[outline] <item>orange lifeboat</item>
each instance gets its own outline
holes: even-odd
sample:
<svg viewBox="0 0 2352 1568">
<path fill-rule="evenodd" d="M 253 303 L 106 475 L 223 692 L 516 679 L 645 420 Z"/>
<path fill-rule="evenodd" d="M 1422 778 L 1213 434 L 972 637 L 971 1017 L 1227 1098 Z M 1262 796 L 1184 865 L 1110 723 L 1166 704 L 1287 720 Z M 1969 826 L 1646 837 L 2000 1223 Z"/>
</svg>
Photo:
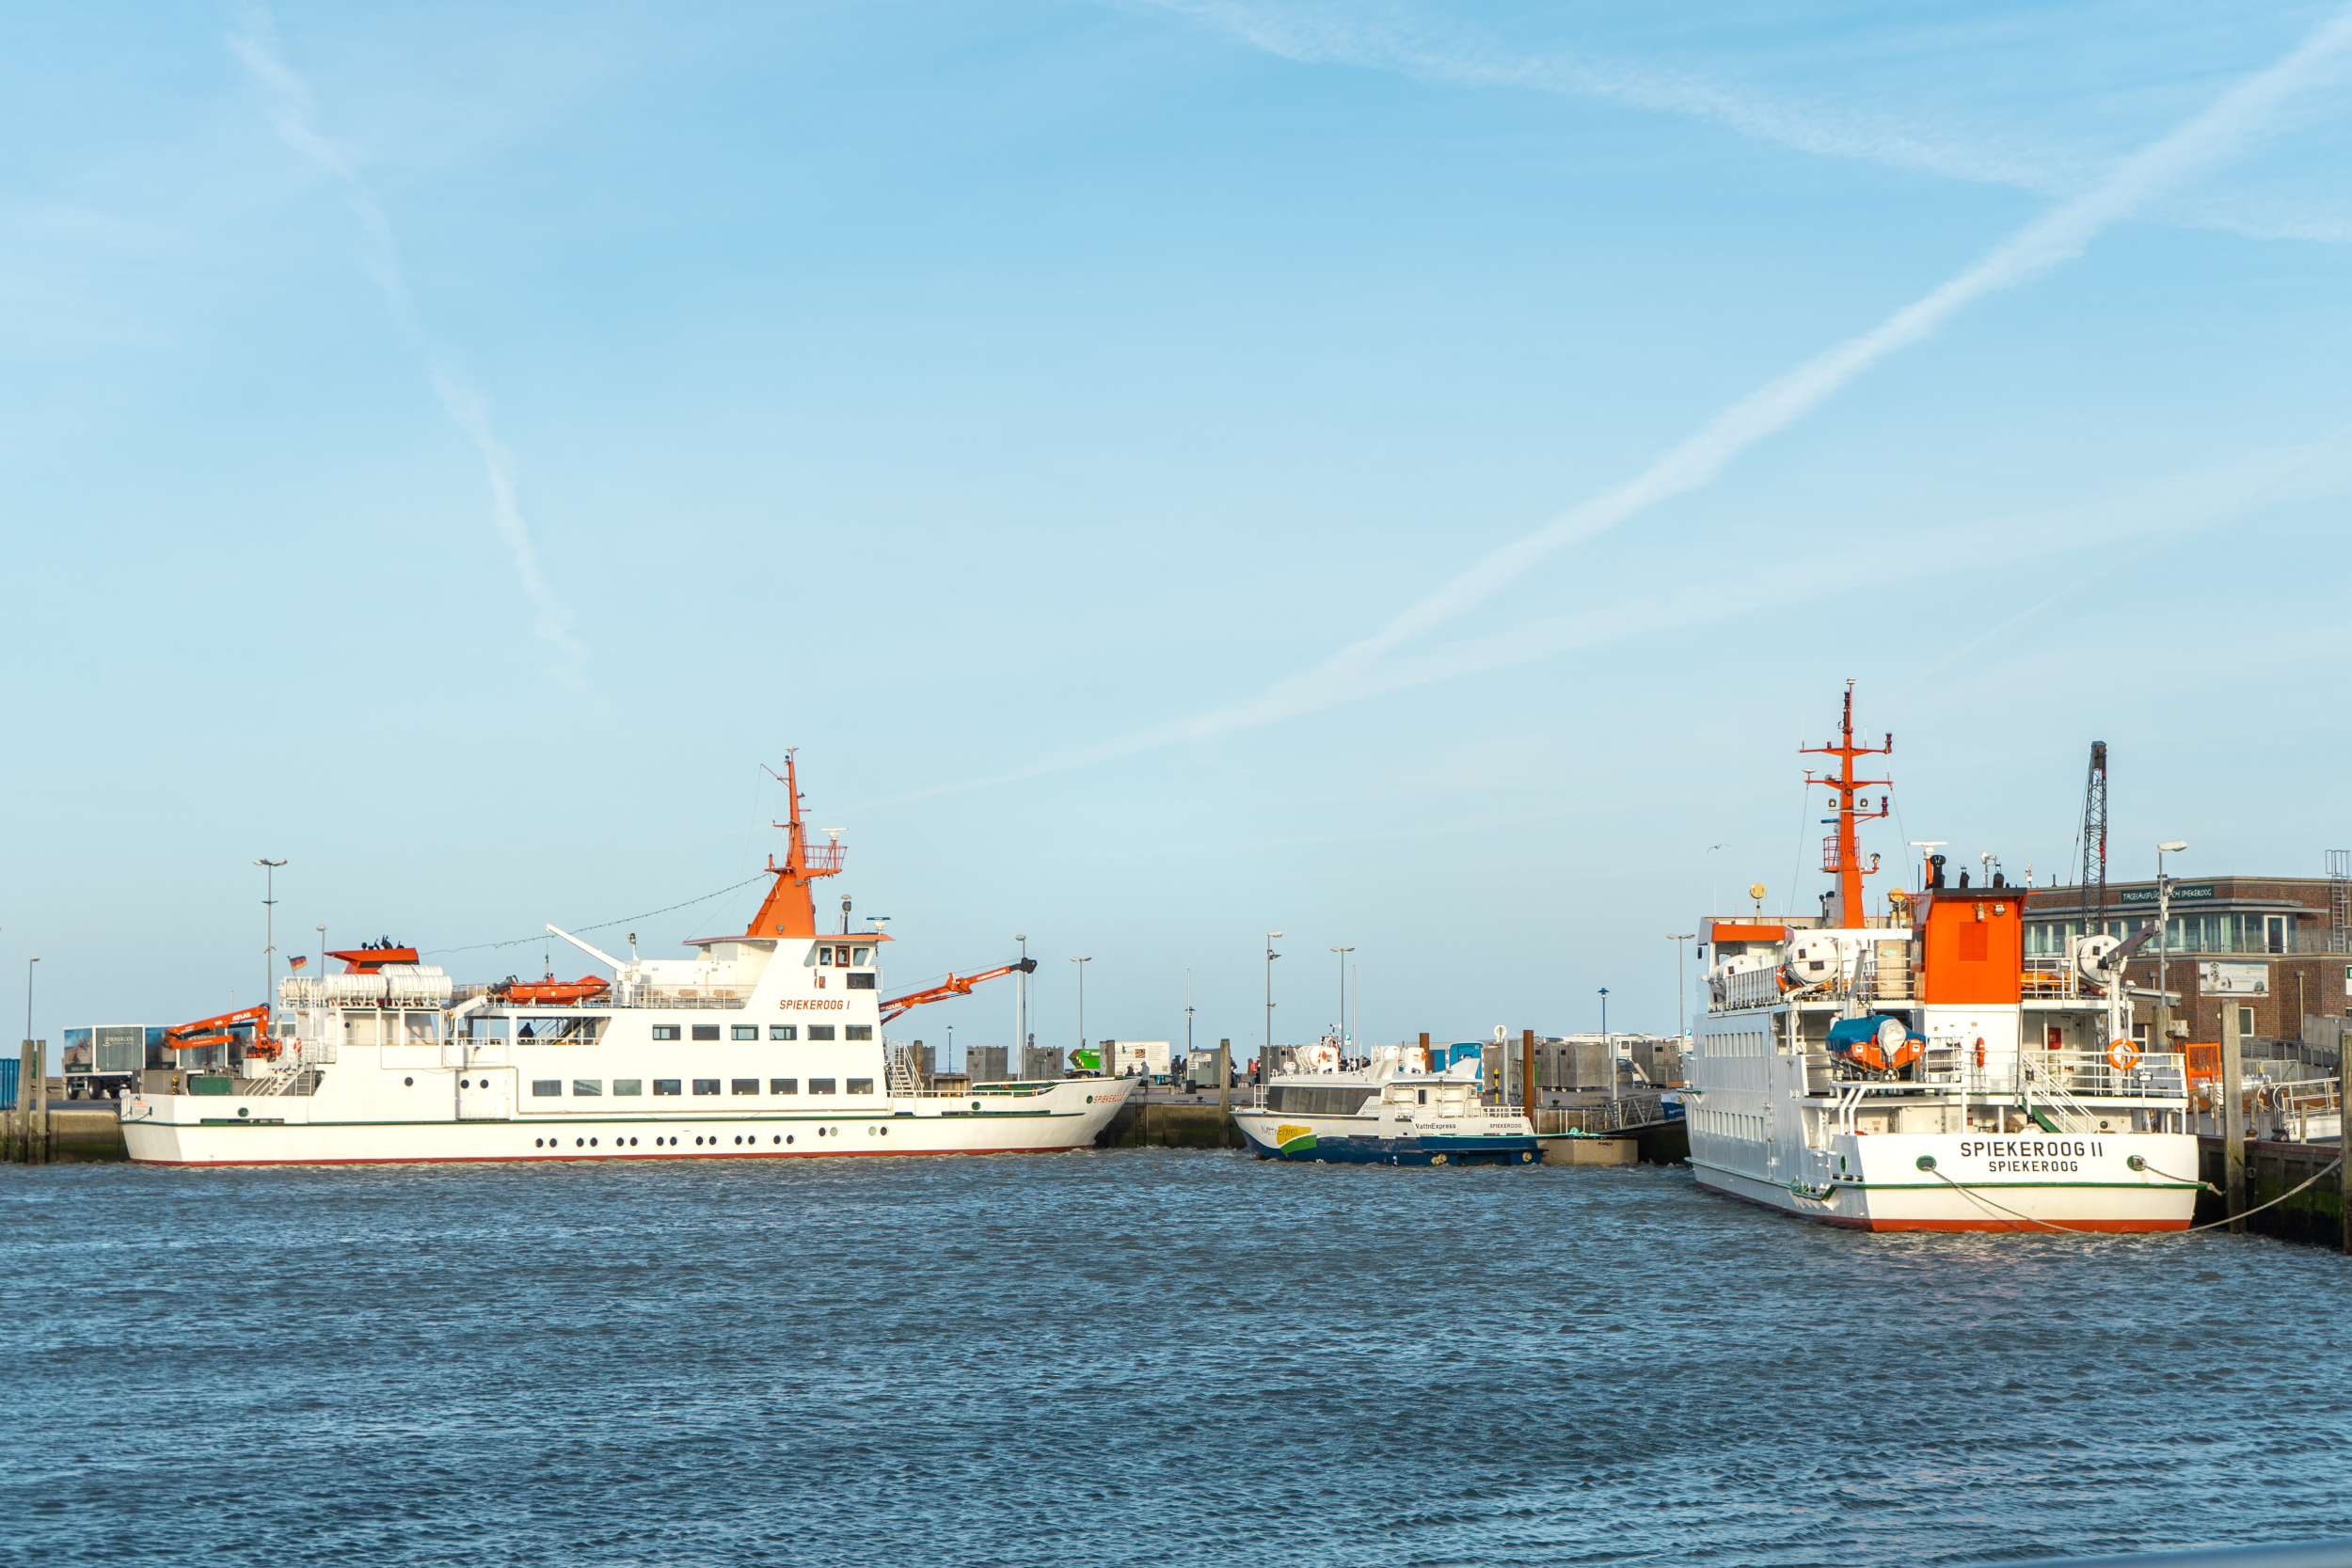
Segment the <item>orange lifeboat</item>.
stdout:
<svg viewBox="0 0 2352 1568">
<path fill-rule="evenodd" d="M 610 982 L 600 977 L 586 974 L 576 980 L 559 981 L 550 974 L 539 982 L 522 982 L 512 977 L 492 988 L 492 994 L 511 1005 L 547 1006 L 571 1005 L 602 997 L 610 989 Z"/>
</svg>

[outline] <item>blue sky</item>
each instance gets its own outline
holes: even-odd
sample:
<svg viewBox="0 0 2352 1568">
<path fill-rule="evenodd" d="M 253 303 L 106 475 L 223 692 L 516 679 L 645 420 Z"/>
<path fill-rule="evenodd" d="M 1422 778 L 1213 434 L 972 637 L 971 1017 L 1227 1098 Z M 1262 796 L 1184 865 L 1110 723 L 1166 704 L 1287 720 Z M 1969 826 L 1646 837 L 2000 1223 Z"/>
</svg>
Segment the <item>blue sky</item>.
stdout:
<svg viewBox="0 0 2352 1568">
<path fill-rule="evenodd" d="M 2332 705 L 2352 471 L 2352 24 L 2329 6 L 1173 6 L 1068 3 L 938 6 L 12 8 L 0 33 L 0 507 L 13 565 L 0 962 L 41 955 L 34 1024 L 179 1020 L 254 999 L 262 981 L 259 855 L 279 858 L 280 941 L 414 940 L 469 979 L 538 970 L 540 947 L 479 945 L 675 906 L 752 876 L 781 799 L 758 770 L 798 746 L 816 824 L 844 829 L 856 909 L 893 917 L 898 985 L 1003 960 L 1027 932 L 1046 1042 L 1078 1037 L 1070 955 L 1089 954 L 1086 1034 L 1180 1038 L 1188 969 L 1203 1039 L 1262 1036 L 1262 932 L 1279 927 L 1278 1038 L 1333 1022 L 1337 943 L 1355 944 L 1367 1037 L 1592 1026 L 1672 1027 L 1675 932 L 1760 879 L 1774 907 L 1812 908 L 1819 828 L 1794 747 L 1823 740 L 1850 675 L 1867 728 L 1895 731 L 1899 831 L 2050 876 L 2071 858 L 2087 743 L 2111 743 L 2117 874 L 2145 874 L 2158 837 L 2192 840 L 2183 869 L 2313 875 L 2340 845 L 2346 748 Z M 990 992 L 910 1018 L 909 1034 L 1002 1044 L 1010 999 Z M 751 888 L 637 924 L 646 947 L 741 923 Z"/>
</svg>

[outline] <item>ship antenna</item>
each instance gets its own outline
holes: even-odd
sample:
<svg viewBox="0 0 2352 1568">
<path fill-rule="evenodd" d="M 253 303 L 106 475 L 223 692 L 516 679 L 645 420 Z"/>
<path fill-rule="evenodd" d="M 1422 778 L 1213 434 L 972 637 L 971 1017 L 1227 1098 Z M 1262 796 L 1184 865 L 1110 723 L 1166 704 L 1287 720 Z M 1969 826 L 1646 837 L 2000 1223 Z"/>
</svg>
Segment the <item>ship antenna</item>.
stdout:
<svg viewBox="0 0 2352 1568">
<path fill-rule="evenodd" d="M 1838 737 L 1832 744 L 1818 748 L 1800 748 L 1801 754 L 1827 754 L 1840 759 L 1836 775 L 1824 775 L 1819 780 L 1834 792 L 1833 817 L 1823 821 L 1835 829 L 1823 841 L 1822 871 L 1836 877 L 1836 904 L 1831 918 L 1834 927 L 1856 929 L 1867 917 L 1861 879 L 1876 866 L 1864 867 L 1858 851 L 1855 829 L 1857 821 L 1881 819 L 1891 814 L 1887 797 L 1882 796 L 1875 811 L 1857 800 L 1857 790 L 1873 786 L 1891 786 L 1891 779 L 1856 779 L 1853 765 L 1857 756 L 1892 753 L 1892 736 L 1888 733 L 1880 748 L 1854 745 L 1852 702 L 1854 680 L 1847 680 Z"/>
</svg>

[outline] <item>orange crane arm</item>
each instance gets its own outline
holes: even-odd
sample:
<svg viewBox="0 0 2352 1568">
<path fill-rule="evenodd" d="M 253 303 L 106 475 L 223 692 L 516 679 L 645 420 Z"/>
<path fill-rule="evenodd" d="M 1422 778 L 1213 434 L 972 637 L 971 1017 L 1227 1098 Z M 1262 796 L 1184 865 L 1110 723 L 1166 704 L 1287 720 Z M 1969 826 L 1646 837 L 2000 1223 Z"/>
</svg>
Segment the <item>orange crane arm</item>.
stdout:
<svg viewBox="0 0 2352 1568">
<path fill-rule="evenodd" d="M 1036 959 L 1025 959 L 966 976 L 957 976 L 951 973 L 943 983 L 882 1002 L 881 1021 L 886 1023 L 915 1006 L 955 996 L 967 995 L 980 983 L 1013 973 L 1033 973 L 1038 964 Z"/>
<path fill-rule="evenodd" d="M 174 1051 L 194 1049 L 230 1042 L 236 1037 L 230 1032 L 241 1025 L 250 1025 L 254 1031 L 253 1041 L 258 1048 L 267 1041 L 267 1026 L 272 1008 L 265 1004 L 236 1010 L 171 1028 L 166 1031 L 166 1048 Z M 260 1054 L 275 1054 L 273 1050 L 258 1050 Z"/>
</svg>

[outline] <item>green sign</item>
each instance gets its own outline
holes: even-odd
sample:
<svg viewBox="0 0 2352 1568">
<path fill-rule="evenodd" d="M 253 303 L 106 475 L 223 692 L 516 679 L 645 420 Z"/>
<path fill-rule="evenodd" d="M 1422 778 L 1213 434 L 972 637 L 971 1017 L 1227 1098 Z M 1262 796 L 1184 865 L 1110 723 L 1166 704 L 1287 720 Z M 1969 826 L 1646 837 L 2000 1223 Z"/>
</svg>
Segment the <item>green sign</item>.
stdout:
<svg viewBox="0 0 2352 1568">
<path fill-rule="evenodd" d="M 2215 895 L 2215 884 L 2176 884 L 2169 896 L 2175 902 L 2213 898 Z M 2151 888 L 2127 888 L 2119 891 L 2119 902 L 2123 905 L 2153 905 L 2159 901 L 2157 890 Z"/>
</svg>

